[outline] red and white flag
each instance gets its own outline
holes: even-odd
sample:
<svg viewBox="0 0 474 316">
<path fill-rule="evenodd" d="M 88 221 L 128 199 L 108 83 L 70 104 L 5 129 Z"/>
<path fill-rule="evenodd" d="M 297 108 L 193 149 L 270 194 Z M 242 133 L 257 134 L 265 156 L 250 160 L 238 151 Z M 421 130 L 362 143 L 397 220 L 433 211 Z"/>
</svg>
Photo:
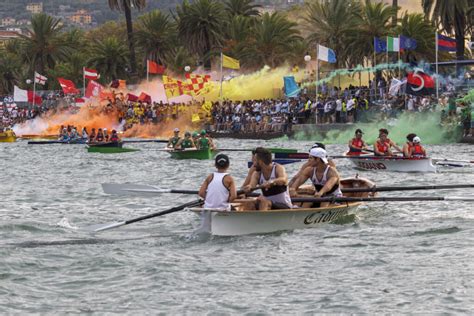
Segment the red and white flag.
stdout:
<svg viewBox="0 0 474 316">
<path fill-rule="evenodd" d="M 89 98 L 94 97 L 99 97 L 103 89 L 103 86 L 96 82 L 97 81 L 90 80 L 86 89 L 85 93 L 85 97 Z"/>
<path fill-rule="evenodd" d="M 39 95 L 34 95 L 33 91 L 25 90 L 18 88 L 20 87 L 14 86 L 14 101 L 17 102 L 27 102 L 40 105 L 42 104 L 42 99 Z"/>
<path fill-rule="evenodd" d="M 87 79 L 96 80 L 100 78 L 100 76 L 97 71 L 98 70 L 89 69 L 84 67 L 83 69 L 84 71 L 84 77 Z"/>
<path fill-rule="evenodd" d="M 35 71 L 35 75 L 34 79 L 35 83 L 37 83 L 43 85 L 46 83 L 47 79 L 48 78 L 44 76 L 36 72 Z"/>
<path fill-rule="evenodd" d="M 59 80 L 60 85 L 62 88 L 64 93 L 67 94 L 78 94 L 79 92 L 80 91 L 76 88 L 74 83 L 70 80 L 69 80 L 62 78 L 57 78 L 58 82 Z"/>
</svg>

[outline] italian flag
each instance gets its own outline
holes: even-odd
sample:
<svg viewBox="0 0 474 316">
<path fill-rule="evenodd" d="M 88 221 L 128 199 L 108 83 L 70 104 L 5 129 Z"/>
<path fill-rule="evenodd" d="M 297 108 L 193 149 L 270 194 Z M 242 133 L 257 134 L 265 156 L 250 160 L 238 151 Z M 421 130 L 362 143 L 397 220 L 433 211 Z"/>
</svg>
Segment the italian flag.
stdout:
<svg viewBox="0 0 474 316">
<path fill-rule="evenodd" d="M 399 52 L 400 50 L 400 42 L 399 37 L 387 37 L 387 51 L 390 52 Z"/>
</svg>

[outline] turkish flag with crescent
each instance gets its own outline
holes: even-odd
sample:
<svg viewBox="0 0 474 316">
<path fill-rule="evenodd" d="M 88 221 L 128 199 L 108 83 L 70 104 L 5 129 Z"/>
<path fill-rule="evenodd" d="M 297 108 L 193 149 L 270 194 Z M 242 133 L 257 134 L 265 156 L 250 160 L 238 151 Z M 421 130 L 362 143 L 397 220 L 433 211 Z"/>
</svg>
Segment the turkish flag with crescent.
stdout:
<svg viewBox="0 0 474 316">
<path fill-rule="evenodd" d="M 435 93 L 435 82 L 433 78 L 429 75 L 420 70 L 415 70 L 415 71 L 407 75 L 407 84 L 406 93 L 408 94 L 420 96 L 421 95 L 430 95 Z"/>
</svg>

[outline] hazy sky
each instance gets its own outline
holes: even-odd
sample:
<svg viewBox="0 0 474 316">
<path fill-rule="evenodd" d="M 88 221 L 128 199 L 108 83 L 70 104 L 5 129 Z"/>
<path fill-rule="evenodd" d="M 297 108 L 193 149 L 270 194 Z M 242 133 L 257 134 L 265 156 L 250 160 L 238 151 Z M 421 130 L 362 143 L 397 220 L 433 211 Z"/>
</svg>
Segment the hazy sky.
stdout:
<svg viewBox="0 0 474 316">
<path fill-rule="evenodd" d="M 402 7 L 401 11 L 403 12 L 403 11 L 407 10 L 410 12 L 417 12 L 422 13 L 421 2 L 421 0 L 398 0 L 398 5 Z M 385 2 L 391 4 L 392 2 L 392 0 L 382 0 Z"/>
</svg>

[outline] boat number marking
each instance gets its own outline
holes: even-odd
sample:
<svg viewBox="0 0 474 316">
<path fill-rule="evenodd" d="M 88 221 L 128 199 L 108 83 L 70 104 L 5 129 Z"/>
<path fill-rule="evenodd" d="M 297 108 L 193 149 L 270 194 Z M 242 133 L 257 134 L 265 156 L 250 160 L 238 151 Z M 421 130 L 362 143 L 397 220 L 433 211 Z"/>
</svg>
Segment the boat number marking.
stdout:
<svg viewBox="0 0 474 316">
<path fill-rule="evenodd" d="M 387 169 L 385 165 L 383 163 L 379 162 L 378 163 L 374 162 L 362 162 L 360 161 L 356 164 L 361 168 L 371 170 L 383 170 Z"/>
<path fill-rule="evenodd" d="M 309 215 L 304 219 L 304 224 L 307 225 L 315 224 L 319 223 L 328 222 L 333 220 L 341 214 L 341 213 L 345 211 L 346 210 L 337 210 L 335 211 L 329 211 L 321 214 L 320 212 L 316 212 Z"/>
</svg>

